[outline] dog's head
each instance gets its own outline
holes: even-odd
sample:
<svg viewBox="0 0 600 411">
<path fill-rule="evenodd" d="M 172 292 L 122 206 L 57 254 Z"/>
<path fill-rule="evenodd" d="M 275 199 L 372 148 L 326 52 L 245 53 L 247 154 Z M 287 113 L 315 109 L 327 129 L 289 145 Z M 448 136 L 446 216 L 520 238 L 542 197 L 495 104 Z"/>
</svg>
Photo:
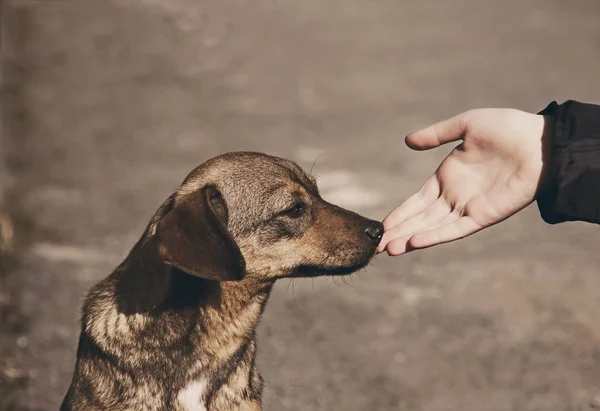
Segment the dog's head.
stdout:
<svg viewBox="0 0 600 411">
<path fill-rule="evenodd" d="M 291 161 L 258 153 L 237 152 L 223 155 L 209 160 L 190 173 L 176 192 L 160 208 L 149 226 L 149 235 L 156 237 L 160 259 L 186 273 L 207 279 L 221 281 L 241 280 L 245 275 L 268 281 L 283 277 L 347 274 L 366 266 L 374 254 L 383 233 L 382 224 L 326 202 L 320 197 L 315 179 Z"/>
</svg>

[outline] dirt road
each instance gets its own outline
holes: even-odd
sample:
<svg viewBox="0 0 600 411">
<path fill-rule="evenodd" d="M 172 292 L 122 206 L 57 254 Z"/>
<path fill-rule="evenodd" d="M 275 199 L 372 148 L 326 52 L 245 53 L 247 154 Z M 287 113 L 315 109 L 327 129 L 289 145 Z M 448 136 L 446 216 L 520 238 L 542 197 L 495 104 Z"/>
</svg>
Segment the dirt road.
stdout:
<svg viewBox="0 0 600 411">
<path fill-rule="evenodd" d="M 10 193 L 10 209 L 27 244 L 17 267 L 4 283 L 28 325 L 3 334 L 0 343 L 13 368 L 25 371 L 30 380 L 18 397 L 25 410 L 55 410 L 68 386 L 74 363 L 80 303 L 85 290 L 112 270 L 138 238 L 151 214 L 194 166 L 219 153 L 235 150 L 265 151 L 293 159 L 308 169 L 318 157 L 314 170 L 326 199 L 379 219 L 418 188 L 450 148 L 413 154 L 402 144 L 405 133 L 460 111 L 479 106 L 505 106 L 537 111 L 553 100 L 573 99 L 600 103 L 600 2 L 545 0 L 491 2 L 476 0 L 435 1 L 361 0 L 234 0 L 11 0 L 5 8 L 2 41 L 5 113 L 2 149 L 16 186 Z M 260 327 L 259 366 L 266 380 L 265 410 L 584 411 L 600 392 L 600 261 L 598 228 L 575 223 L 552 227 L 543 224 L 533 206 L 509 221 L 463 241 L 399 258 L 378 257 L 372 267 L 346 284 L 323 280 L 278 283 Z"/>
</svg>

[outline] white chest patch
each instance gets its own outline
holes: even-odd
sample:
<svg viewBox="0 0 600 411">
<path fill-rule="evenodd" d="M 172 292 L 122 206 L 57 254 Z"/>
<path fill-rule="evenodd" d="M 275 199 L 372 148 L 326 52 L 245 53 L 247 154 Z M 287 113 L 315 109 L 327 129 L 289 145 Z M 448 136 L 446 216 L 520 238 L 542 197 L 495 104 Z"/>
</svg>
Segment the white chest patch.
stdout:
<svg viewBox="0 0 600 411">
<path fill-rule="evenodd" d="M 203 403 L 203 399 L 204 391 L 206 387 L 206 381 L 194 381 L 189 384 L 179 392 L 177 398 L 183 410 L 190 411 L 206 411 L 206 408 Z"/>
</svg>

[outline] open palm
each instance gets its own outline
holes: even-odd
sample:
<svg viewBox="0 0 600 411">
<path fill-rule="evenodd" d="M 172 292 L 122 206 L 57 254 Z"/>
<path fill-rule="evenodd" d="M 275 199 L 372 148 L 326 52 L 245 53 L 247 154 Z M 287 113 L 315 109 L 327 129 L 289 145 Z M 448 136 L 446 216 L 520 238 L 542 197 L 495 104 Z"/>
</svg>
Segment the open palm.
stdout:
<svg viewBox="0 0 600 411">
<path fill-rule="evenodd" d="M 390 213 L 383 221 L 385 233 L 378 251 L 386 251 L 391 255 L 399 255 L 411 250 L 423 248 L 459 239 L 504 220 L 532 202 L 541 188 L 544 163 L 548 158 L 544 121 L 544 117 L 512 109 L 479 109 L 466 112 L 407 136 L 406 142 L 409 147 L 418 150 L 430 149 L 452 141 L 463 140 L 446 158 L 435 172 L 415 194 Z"/>
</svg>

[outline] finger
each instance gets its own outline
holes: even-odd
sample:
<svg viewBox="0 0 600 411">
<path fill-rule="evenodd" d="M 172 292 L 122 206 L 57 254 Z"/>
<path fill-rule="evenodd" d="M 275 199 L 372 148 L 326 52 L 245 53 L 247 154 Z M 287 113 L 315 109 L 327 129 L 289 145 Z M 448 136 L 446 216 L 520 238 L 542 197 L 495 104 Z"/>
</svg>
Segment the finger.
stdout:
<svg viewBox="0 0 600 411">
<path fill-rule="evenodd" d="M 413 250 L 427 248 L 435 245 L 452 241 L 465 237 L 481 229 L 480 226 L 468 217 L 462 217 L 449 224 L 440 225 L 429 230 L 412 235 L 405 236 L 388 243 L 386 250 L 390 256 L 395 256 L 407 253 Z"/>
<path fill-rule="evenodd" d="M 405 221 L 386 231 L 377 249 L 379 253 L 386 248 L 387 243 L 396 239 L 407 236 L 406 241 L 410 235 L 436 225 L 451 212 L 451 208 L 444 200 L 440 198 L 424 211 L 417 215 Z"/>
<path fill-rule="evenodd" d="M 398 236 L 416 232 L 426 228 L 431 227 L 439 223 L 444 218 L 450 214 L 452 210 L 449 204 L 443 198 L 439 198 L 428 207 L 420 213 L 406 220 L 401 222 L 387 231 L 384 235 L 388 234 L 389 235 Z"/>
<path fill-rule="evenodd" d="M 409 198 L 392 211 L 383 221 L 384 229 L 390 229 L 402 222 L 424 211 L 429 206 L 439 197 L 440 189 L 439 183 L 435 174 L 426 180 L 426 181 L 418 192 Z"/>
<path fill-rule="evenodd" d="M 409 234 L 393 240 L 388 243 L 386 250 L 389 255 L 397 255 L 402 254 L 410 250 L 410 246 L 409 242 L 417 233 L 414 232 Z M 456 212 L 452 212 L 442 219 L 436 224 L 432 226 L 424 231 L 420 231 L 419 233 L 428 232 L 453 223 L 460 219 L 462 217 Z"/>
<path fill-rule="evenodd" d="M 450 242 L 470 235 L 482 229 L 483 228 L 470 217 L 462 217 L 452 223 L 445 225 L 423 232 L 418 233 L 412 236 L 408 242 L 408 248 L 413 249 L 421 249 L 444 243 Z"/>
<path fill-rule="evenodd" d="M 410 239 L 410 235 L 408 236 L 401 237 L 393 240 L 388 243 L 385 249 L 389 256 L 396 256 L 404 254 L 408 251 L 408 240 Z"/>
<path fill-rule="evenodd" d="M 467 121 L 470 115 L 468 111 L 442 121 L 416 132 L 410 134 L 405 138 L 406 143 L 411 149 L 418 150 L 424 150 L 434 148 L 444 144 L 462 139 L 466 130 Z"/>
</svg>

